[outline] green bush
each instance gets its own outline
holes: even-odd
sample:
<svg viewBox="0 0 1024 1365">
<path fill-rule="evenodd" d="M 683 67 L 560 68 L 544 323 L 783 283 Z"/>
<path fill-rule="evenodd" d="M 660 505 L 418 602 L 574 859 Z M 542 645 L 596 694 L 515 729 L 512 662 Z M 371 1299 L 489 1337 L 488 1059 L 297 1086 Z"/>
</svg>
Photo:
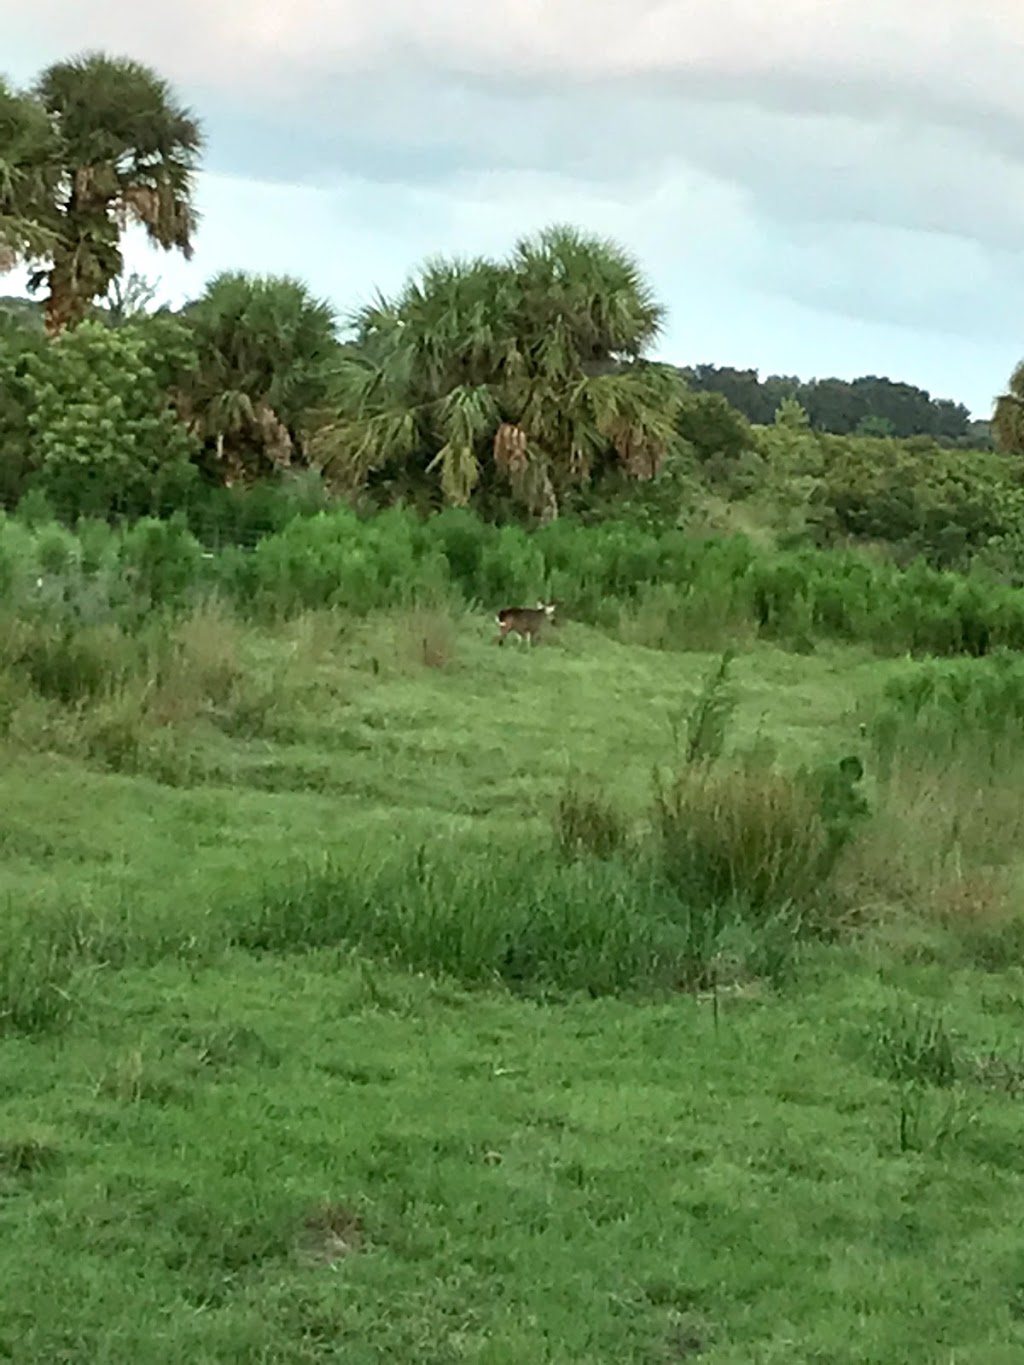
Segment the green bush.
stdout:
<svg viewBox="0 0 1024 1365">
<path fill-rule="evenodd" d="M 546 597 L 558 603 L 560 620 L 579 620 L 615 632 L 628 641 L 664 648 L 712 648 L 755 636 L 805 648 L 822 639 L 863 643 L 885 653 L 981 656 L 1024 648 L 1024 593 L 979 570 L 966 576 L 932 569 L 919 560 L 904 569 L 845 551 L 760 549 L 745 536 L 695 538 L 675 530 L 656 533 L 631 524 L 558 522 L 530 533 L 516 526 L 491 526 L 456 509 L 425 521 L 400 508 L 363 518 L 347 507 L 292 519 L 249 552 L 238 547 L 206 552 L 183 518 L 145 519 L 120 532 L 86 521 L 75 536 L 48 521 L 32 526 L 0 516 L 0 589 L 17 610 L 45 610 L 98 624 L 104 617 L 131 620 L 154 607 L 187 608 L 201 593 L 215 589 L 245 615 L 282 618 L 325 606 L 362 614 L 383 608 L 475 603 L 487 610 Z"/>
<path fill-rule="evenodd" d="M 715 769 L 685 766 L 659 790 L 656 800 L 657 827 L 660 840 L 660 861 L 672 883 L 688 896 L 719 903 L 739 902 L 758 912 L 809 903 L 829 869 L 830 842 L 827 828 L 811 792 L 794 776 L 752 765 Z"/>
<path fill-rule="evenodd" d="M 172 409 L 160 369 L 166 367 L 167 327 L 159 332 L 160 355 L 153 352 L 158 340 L 144 328 L 129 326 L 111 330 L 100 323 L 86 321 L 53 344 L 28 355 L 20 380 L 29 409 L 27 422 L 32 471 L 26 485 L 46 492 L 66 515 L 140 514 L 179 501 L 198 474 L 191 460 L 198 447 Z"/>
</svg>

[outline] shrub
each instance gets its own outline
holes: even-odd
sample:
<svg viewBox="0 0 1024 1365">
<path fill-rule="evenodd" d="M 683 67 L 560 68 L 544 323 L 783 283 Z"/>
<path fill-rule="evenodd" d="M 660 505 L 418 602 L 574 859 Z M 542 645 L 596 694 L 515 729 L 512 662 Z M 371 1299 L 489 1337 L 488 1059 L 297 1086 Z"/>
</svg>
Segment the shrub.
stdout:
<svg viewBox="0 0 1024 1365">
<path fill-rule="evenodd" d="M 662 785 L 656 795 L 656 820 L 661 864 L 673 884 L 689 897 L 702 897 L 713 903 L 739 902 L 758 912 L 809 902 L 830 870 L 830 842 L 828 830 L 810 791 L 795 777 L 763 768 L 743 766 L 715 771 L 699 767 L 683 767 L 668 784 Z"/>
<path fill-rule="evenodd" d="M 589 527 L 564 520 L 529 534 L 517 526 L 487 526 L 466 512 L 451 511 L 425 522 L 398 507 L 365 519 L 347 507 L 290 520 L 281 530 L 263 538 L 250 554 L 233 546 L 219 553 L 205 552 L 183 519 L 140 521 L 124 532 L 105 532 L 91 521 L 73 538 L 49 522 L 30 528 L 8 518 L 0 520 L 0 588 L 19 611 L 47 612 L 97 623 L 110 617 L 131 622 L 155 606 L 183 610 L 206 591 L 217 590 L 237 611 L 263 619 L 289 618 L 307 610 L 337 607 L 359 615 L 384 608 L 443 608 L 458 600 L 492 608 L 546 598 L 558 602 L 562 619 L 574 619 L 618 632 L 625 639 L 662 648 L 708 648 L 754 635 L 808 648 L 821 638 L 867 643 L 880 651 L 981 656 L 1024 647 L 1024 592 L 979 571 L 968 577 L 936 571 L 917 561 L 904 570 L 841 551 L 759 549 L 745 536 L 699 538 L 612 521 Z"/>
<path fill-rule="evenodd" d="M 28 426 L 37 467 L 32 483 L 46 492 L 67 515 L 106 515 L 113 511 L 137 515 L 177 500 L 196 476 L 191 460 L 197 449 L 185 426 L 176 419 L 157 371 L 166 358 L 152 354 L 153 344 L 145 330 L 130 325 L 115 330 L 87 320 L 51 345 L 27 357 L 23 383 L 29 406 Z M 165 328 L 160 340 L 163 346 L 170 335 Z"/>
</svg>

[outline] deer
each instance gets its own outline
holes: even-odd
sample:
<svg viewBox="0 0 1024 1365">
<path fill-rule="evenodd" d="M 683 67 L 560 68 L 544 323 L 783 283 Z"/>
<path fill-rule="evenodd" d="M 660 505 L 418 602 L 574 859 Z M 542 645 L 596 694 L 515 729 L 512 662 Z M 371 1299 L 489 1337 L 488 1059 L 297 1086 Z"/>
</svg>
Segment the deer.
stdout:
<svg viewBox="0 0 1024 1365">
<path fill-rule="evenodd" d="M 509 634 L 514 632 L 531 645 L 540 633 L 543 627 L 554 618 L 555 604 L 538 601 L 536 608 L 505 608 L 499 611 L 496 618 L 499 628 L 498 644 L 503 645 Z"/>
</svg>

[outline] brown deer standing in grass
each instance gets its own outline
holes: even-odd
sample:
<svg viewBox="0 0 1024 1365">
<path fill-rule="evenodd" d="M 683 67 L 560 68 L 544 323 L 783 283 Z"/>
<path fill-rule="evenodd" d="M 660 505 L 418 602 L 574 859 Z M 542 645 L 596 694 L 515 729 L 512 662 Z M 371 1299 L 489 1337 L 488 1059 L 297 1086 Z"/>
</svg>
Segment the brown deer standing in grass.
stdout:
<svg viewBox="0 0 1024 1365">
<path fill-rule="evenodd" d="M 496 618 L 499 628 L 498 644 L 503 645 L 508 635 L 513 632 L 517 634 L 531 645 L 540 633 L 543 627 L 554 618 L 555 605 L 538 602 L 536 608 L 506 608 L 499 611 Z"/>
</svg>

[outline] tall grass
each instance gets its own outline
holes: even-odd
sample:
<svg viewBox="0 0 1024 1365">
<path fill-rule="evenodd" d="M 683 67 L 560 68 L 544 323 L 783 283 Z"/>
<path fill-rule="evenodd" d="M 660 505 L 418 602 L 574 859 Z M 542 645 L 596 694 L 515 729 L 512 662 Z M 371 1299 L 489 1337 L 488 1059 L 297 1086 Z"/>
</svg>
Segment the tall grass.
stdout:
<svg viewBox="0 0 1024 1365">
<path fill-rule="evenodd" d="M 888 682 L 881 699 L 862 719 L 875 775 L 876 811 L 855 844 L 844 855 L 844 895 L 869 911 L 900 907 L 956 928 L 978 961 L 1002 965 L 1024 949 L 1024 920 L 1020 919 L 1020 851 L 1024 846 L 1024 728 L 1024 663 L 1006 652 L 977 660 L 927 661 Z"/>
<path fill-rule="evenodd" d="M 384 607 L 433 608 L 457 601 L 495 606 L 531 601 L 542 595 L 559 603 L 561 619 L 576 619 L 616 632 L 626 641 L 666 649 L 708 648 L 759 636 L 810 648 L 818 638 L 862 642 L 883 651 L 978 656 L 1024 646 L 1024 592 L 978 573 L 965 577 L 915 564 L 904 570 L 851 553 L 808 549 L 786 552 L 759 547 L 744 536 L 696 537 L 607 522 L 593 527 L 560 521 L 530 533 L 516 527 L 488 525 L 467 511 L 448 510 L 425 521 L 399 508 L 362 518 L 345 507 L 292 520 L 248 549 L 204 551 L 182 520 L 145 520 L 124 531 L 85 522 L 74 535 L 53 523 L 27 525 L 0 515 L 0 587 L 5 602 L 16 611 L 94 622 L 135 617 L 167 605 L 179 610 L 215 590 L 244 615 L 265 621 L 330 606 L 361 615 Z"/>
<path fill-rule="evenodd" d="M 281 690 L 280 669 L 253 671 L 246 656 L 242 629 L 233 614 L 216 600 L 206 600 L 181 615 L 157 614 L 135 626 L 111 620 L 101 625 L 79 624 L 45 615 L 9 618 L 0 640 L 0 733 L 28 747 L 47 749 L 94 760 L 116 771 L 133 772 L 156 769 L 161 777 L 174 781 L 174 743 L 165 728 L 205 719 L 230 734 L 260 734 L 266 727 Z M 184 780 L 187 752 L 177 749 L 178 780 Z"/>
<path fill-rule="evenodd" d="M 831 882 L 840 857 L 868 808 L 859 786 L 864 768 L 855 755 L 811 770 L 782 771 L 761 751 L 728 752 L 729 725 L 737 699 L 729 677 L 732 654 L 727 651 L 709 674 L 681 728 L 678 760 L 669 775 L 654 774 L 651 820 L 634 830 L 602 792 L 567 781 L 554 810 L 555 847 L 562 858 L 606 859 L 625 850 L 671 897 L 684 944 L 680 979 L 696 985 L 714 981 L 740 942 L 747 967 L 759 960 L 761 968 L 777 978 L 792 966 L 799 940 L 811 934 L 834 933 L 838 923 Z"/>
<path fill-rule="evenodd" d="M 770 769 L 742 765 L 721 770 L 683 768 L 657 794 L 657 816 L 661 861 L 672 882 L 690 894 L 712 902 L 743 902 L 756 912 L 807 903 L 830 871 L 828 831 L 811 795 L 794 776 Z"/>
<path fill-rule="evenodd" d="M 483 856 L 454 847 L 391 858 L 375 869 L 351 869 L 330 861 L 268 886 L 238 907 L 233 941 L 249 950 L 294 951 L 341 944 L 413 969 L 446 975 L 471 984 L 501 984 L 519 992 L 583 991 L 593 995 L 680 985 L 683 966 L 674 901 L 654 878 L 641 878 L 631 861 L 558 864 L 542 849 Z"/>
</svg>

